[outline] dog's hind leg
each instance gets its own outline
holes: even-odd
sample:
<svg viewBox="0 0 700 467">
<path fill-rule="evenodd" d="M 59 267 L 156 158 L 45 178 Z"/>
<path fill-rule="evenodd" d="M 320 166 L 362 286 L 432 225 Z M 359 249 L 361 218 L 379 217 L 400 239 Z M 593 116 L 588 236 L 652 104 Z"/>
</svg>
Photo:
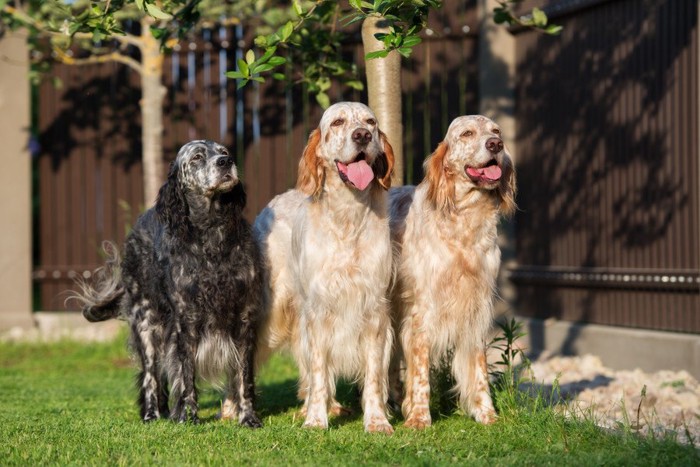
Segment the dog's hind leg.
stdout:
<svg viewBox="0 0 700 467">
<path fill-rule="evenodd" d="M 149 320 L 152 310 L 147 299 L 139 297 L 131 306 L 130 322 L 132 341 L 132 345 L 139 357 L 141 369 L 137 378 L 137 382 L 139 393 L 139 402 L 141 418 L 145 423 L 167 415 L 167 397 L 163 398 L 164 387 L 162 382 L 161 371 L 159 367 L 158 350 L 159 343 L 153 325 Z"/>
</svg>

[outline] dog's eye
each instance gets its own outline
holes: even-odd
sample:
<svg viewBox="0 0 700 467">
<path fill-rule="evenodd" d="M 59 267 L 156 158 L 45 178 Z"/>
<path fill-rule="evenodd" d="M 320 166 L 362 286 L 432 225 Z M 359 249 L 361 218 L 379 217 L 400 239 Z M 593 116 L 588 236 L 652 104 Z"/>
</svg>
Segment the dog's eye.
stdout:
<svg viewBox="0 0 700 467">
<path fill-rule="evenodd" d="M 201 160 L 205 157 L 204 156 L 202 153 L 195 153 L 192 158 L 192 161 L 196 161 Z"/>
<path fill-rule="evenodd" d="M 366 120 L 366 122 L 367 124 L 372 126 L 376 125 L 376 120 L 372 118 L 370 118 Z"/>
<path fill-rule="evenodd" d="M 340 126 L 344 124 L 345 120 L 341 118 L 334 120 L 331 124 L 331 126 L 335 127 Z"/>
<path fill-rule="evenodd" d="M 493 133 L 498 135 L 499 134 L 501 133 L 500 129 L 494 128 L 492 131 Z"/>
<path fill-rule="evenodd" d="M 461 136 L 464 137 L 470 137 L 474 135 L 474 132 L 472 130 L 468 130 L 464 132 L 463 132 Z"/>
<path fill-rule="evenodd" d="M 221 148 L 219 152 L 222 155 L 228 156 L 229 155 L 228 151 L 224 148 Z"/>
</svg>

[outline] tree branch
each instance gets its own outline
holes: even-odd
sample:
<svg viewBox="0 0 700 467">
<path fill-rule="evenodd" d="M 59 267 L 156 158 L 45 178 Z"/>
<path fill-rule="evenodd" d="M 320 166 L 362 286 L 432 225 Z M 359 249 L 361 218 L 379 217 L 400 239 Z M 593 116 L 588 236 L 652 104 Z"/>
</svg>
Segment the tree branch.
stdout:
<svg viewBox="0 0 700 467">
<path fill-rule="evenodd" d="M 141 64 L 137 61 L 116 51 L 107 54 L 99 55 L 92 55 L 88 57 L 78 59 L 71 57 L 62 50 L 58 48 L 54 48 L 54 52 L 56 53 L 56 60 L 67 65 L 85 65 L 112 62 L 118 62 L 126 65 L 138 73 L 142 73 L 143 69 Z"/>
<path fill-rule="evenodd" d="M 36 29 L 41 34 L 53 37 L 69 37 L 73 39 L 84 40 L 93 40 L 93 35 L 89 33 L 76 32 L 72 36 L 63 32 L 50 29 L 42 22 L 28 15 L 24 10 L 8 5 L 2 8 L 4 12 L 11 15 L 19 21 Z M 132 45 L 141 48 L 141 41 L 138 36 L 126 33 L 125 35 L 113 35 L 109 38 L 115 40 L 121 44 Z"/>
</svg>

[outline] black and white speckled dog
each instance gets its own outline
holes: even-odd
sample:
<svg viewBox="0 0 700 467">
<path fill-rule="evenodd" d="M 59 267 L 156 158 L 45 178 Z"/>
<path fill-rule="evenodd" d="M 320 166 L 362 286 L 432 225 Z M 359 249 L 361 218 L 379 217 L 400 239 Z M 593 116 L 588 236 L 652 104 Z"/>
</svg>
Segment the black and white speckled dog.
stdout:
<svg viewBox="0 0 700 467">
<path fill-rule="evenodd" d="M 137 380 L 142 420 L 149 421 L 168 416 L 168 382 L 173 402 L 170 418 L 179 422 L 198 421 L 196 377 L 215 378 L 224 373 L 227 377 L 227 398 L 221 413 L 223 419 L 237 419 L 243 426 L 260 427 L 261 423 L 254 411 L 254 362 L 256 330 L 263 306 L 263 264 L 249 225 L 242 217 L 246 196 L 232 158 L 223 146 L 211 141 L 193 141 L 183 146 L 171 166 L 167 181 L 160 190 L 156 204 L 139 218 L 126 240 L 124 258 L 120 265 L 116 247 L 111 248 L 113 255 L 101 272 L 101 279 L 93 287 L 83 283 L 79 297 L 85 318 L 93 322 L 119 317 L 130 323 L 132 345 L 140 360 L 141 370 Z"/>
</svg>

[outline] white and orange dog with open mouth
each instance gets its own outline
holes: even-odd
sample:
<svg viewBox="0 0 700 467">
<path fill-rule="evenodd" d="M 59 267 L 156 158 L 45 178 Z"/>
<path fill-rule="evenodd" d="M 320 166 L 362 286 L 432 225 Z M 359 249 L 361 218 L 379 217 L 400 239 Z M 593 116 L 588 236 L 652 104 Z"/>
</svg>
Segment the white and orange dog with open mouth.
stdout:
<svg viewBox="0 0 700 467">
<path fill-rule="evenodd" d="M 272 350 L 285 346 L 290 347 L 300 369 L 299 397 L 304 401 L 305 427 L 328 428 L 328 412 L 339 413 L 343 410 L 335 399 L 336 377 L 356 378 L 362 387 L 362 403 L 365 431 L 393 433 L 385 412 L 388 393 L 388 367 L 393 336 L 387 293 L 392 275 L 392 251 L 389 229 L 387 194 L 394 162 L 393 152 L 372 111 L 365 104 L 344 102 L 330 106 L 324 113 L 318 128 L 311 133 L 299 165 L 297 188 L 274 198 L 255 220 L 254 230 L 268 264 L 270 289 L 269 310 L 258 341 L 259 363 Z"/>
<path fill-rule="evenodd" d="M 492 423 L 496 416 L 489 390 L 485 351 L 486 341 L 492 325 L 496 279 L 500 264 L 500 252 L 497 242 L 497 225 L 501 214 L 509 215 L 514 209 L 515 178 L 512 160 L 503 143 L 499 126 L 485 116 L 462 116 L 452 122 L 443 141 L 424 163 L 425 179 L 416 187 L 409 186 L 392 189 L 390 193 L 390 206 L 392 238 L 399 254 L 396 285 L 392 299 L 396 321 L 400 325 L 401 347 L 406 362 L 405 395 L 402 406 L 406 426 L 419 429 L 431 425 L 429 406 L 430 392 L 429 374 L 431 359 L 434 364 L 453 350 L 452 372 L 455 378 L 460 408 L 481 423 Z M 396 373 L 392 364 L 392 392 Z"/>
</svg>

